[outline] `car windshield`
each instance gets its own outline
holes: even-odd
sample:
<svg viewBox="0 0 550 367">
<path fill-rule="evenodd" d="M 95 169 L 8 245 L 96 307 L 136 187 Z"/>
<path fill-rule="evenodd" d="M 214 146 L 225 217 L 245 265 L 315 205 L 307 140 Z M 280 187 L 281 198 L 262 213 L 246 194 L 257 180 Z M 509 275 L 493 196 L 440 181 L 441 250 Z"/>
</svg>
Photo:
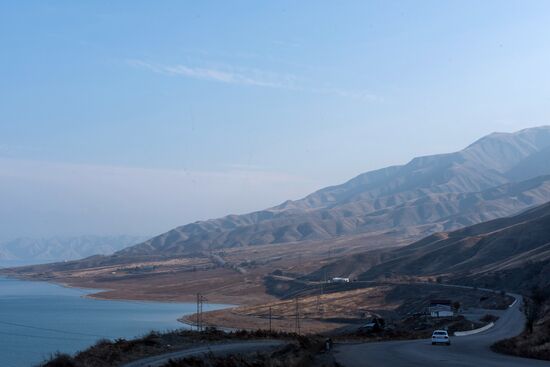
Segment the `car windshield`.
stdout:
<svg viewBox="0 0 550 367">
<path fill-rule="evenodd" d="M 447 332 L 434 332 L 434 335 L 438 336 L 442 336 L 447 335 Z"/>
</svg>

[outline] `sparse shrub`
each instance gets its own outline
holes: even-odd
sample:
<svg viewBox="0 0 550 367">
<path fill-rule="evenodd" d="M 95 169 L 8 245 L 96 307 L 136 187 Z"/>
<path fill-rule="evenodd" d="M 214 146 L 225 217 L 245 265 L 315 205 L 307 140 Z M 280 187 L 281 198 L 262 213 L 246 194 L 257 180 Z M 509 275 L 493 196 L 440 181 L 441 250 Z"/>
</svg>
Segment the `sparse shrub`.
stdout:
<svg viewBox="0 0 550 367">
<path fill-rule="evenodd" d="M 73 359 L 70 355 L 58 352 L 51 356 L 49 360 L 42 364 L 41 367 L 77 367 L 77 366 Z"/>
<path fill-rule="evenodd" d="M 93 347 L 94 348 L 102 348 L 111 344 L 113 343 L 108 339 L 103 338 L 98 340 L 97 340 Z"/>
<path fill-rule="evenodd" d="M 548 290 L 544 289 L 540 287 L 534 287 L 531 292 L 531 297 L 532 301 L 538 305 L 542 305 L 549 297 L 550 296 Z"/>
<path fill-rule="evenodd" d="M 496 322 L 499 318 L 500 317 L 490 314 L 486 314 L 479 320 L 485 323 L 487 323 Z"/>
</svg>

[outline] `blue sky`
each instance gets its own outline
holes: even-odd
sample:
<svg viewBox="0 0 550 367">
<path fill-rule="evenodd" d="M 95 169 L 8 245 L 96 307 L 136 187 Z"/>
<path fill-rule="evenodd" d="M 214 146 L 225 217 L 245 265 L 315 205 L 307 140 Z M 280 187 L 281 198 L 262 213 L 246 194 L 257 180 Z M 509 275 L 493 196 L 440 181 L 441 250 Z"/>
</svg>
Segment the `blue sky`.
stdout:
<svg viewBox="0 0 550 367">
<path fill-rule="evenodd" d="M 104 233 L 153 234 L 190 221 L 254 210 L 299 197 L 325 185 L 339 183 L 370 169 L 402 163 L 415 156 L 457 150 L 492 131 L 509 131 L 550 123 L 550 2 L 540 1 L 349 1 L 337 4 L 329 1 L 226 2 L 140 1 L 8 1 L 0 3 L 0 201 L 0 238 L 59 234 Z"/>
</svg>

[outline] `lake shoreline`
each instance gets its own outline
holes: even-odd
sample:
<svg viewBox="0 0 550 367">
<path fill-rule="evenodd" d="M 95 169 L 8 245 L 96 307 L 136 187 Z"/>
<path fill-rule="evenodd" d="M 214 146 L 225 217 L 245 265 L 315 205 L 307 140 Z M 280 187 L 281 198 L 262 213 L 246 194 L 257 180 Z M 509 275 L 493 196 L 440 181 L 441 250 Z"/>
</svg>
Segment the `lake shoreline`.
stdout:
<svg viewBox="0 0 550 367">
<path fill-rule="evenodd" d="M 196 303 L 196 294 L 202 290 L 202 286 L 192 290 L 192 292 L 181 293 L 177 295 L 170 294 L 156 297 L 150 293 L 137 293 L 129 289 L 102 287 L 97 287 L 91 283 L 95 282 L 94 278 L 86 278 L 82 279 L 74 278 L 57 278 L 42 276 L 36 273 L 32 274 L 19 273 L 16 268 L 4 268 L 0 270 L 0 277 L 4 277 L 23 281 L 38 282 L 44 282 L 61 286 L 70 289 L 77 289 L 89 291 L 84 297 L 97 300 L 136 302 L 182 303 Z M 267 296 L 258 292 L 244 296 L 229 296 L 221 294 L 208 294 L 208 299 L 209 303 L 218 304 L 226 304 L 236 306 L 254 304 L 251 300 Z M 132 285 L 138 283 L 132 281 Z"/>
<path fill-rule="evenodd" d="M 171 300 L 138 299 L 132 299 L 99 297 L 96 295 L 112 290 L 102 289 L 84 288 L 66 283 L 53 280 L 40 279 L 32 278 L 28 279 L 25 277 L 10 275 L 12 276 L 0 275 L 0 279 L 2 278 L 11 279 L 28 282 L 42 282 L 55 285 L 69 289 L 90 292 L 82 295 L 80 297 L 100 301 L 122 302 L 137 303 L 156 303 L 175 304 L 182 303 L 181 301 Z M 197 313 L 192 313 L 176 318 L 179 323 L 188 327 L 191 329 L 196 328 L 196 323 L 191 320 Z M 252 330 L 252 323 L 243 323 L 242 327 L 226 327 L 221 324 L 217 325 L 209 323 L 208 326 L 223 330 L 233 331 L 236 330 Z M 241 305 L 225 305 L 228 306 L 222 310 L 229 312 L 233 308 L 239 307 Z M 204 314 L 207 314 L 214 311 L 208 311 Z M 215 311 L 223 311 L 219 309 Z M 190 299 L 189 303 L 192 303 Z"/>
<path fill-rule="evenodd" d="M 39 364 L 46 357 L 58 351 L 71 354 L 87 348 L 103 338 L 113 340 L 122 338 L 127 340 L 142 336 L 154 330 L 159 332 L 184 329 L 192 330 L 193 326 L 186 323 L 182 323 L 180 319 L 195 312 L 196 307 L 195 303 L 97 299 L 86 295 L 91 289 L 75 287 L 73 283 L 68 286 L 59 282 L 31 279 L 21 279 L 1 275 L 0 280 L 2 284 L 0 291 L 0 321 L 2 328 L 0 335 L 0 354 L 4 365 L 19 367 Z M 205 311 L 227 308 L 232 305 L 208 303 L 205 307 Z"/>
</svg>

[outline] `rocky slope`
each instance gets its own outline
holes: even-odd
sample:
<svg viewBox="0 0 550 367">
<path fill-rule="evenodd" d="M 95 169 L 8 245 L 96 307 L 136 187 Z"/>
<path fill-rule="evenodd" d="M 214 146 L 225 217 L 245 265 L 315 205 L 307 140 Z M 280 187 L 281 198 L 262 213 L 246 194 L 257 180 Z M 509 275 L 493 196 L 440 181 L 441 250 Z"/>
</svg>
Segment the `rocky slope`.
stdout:
<svg viewBox="0 0 550 367">
<path fill-rule="evenodd" d="M 455 231 L 434 234 L 408 246 L 388 251 L 378 257 L 378 264 L 371 267 L 359 276 L 360 279 L 369 280 L 391 277 L 414 276 L 440 276 L 452 278 L 454 283 L 470 283 L 489 287 L 519 290 L 534 287 L 550 287 L 550 202 L 518 215 L 482 223 Z"/>
<path fill-rule="evenodd" d="M 363 174 L 341 185 L 325 188 L 297 201 L 288 201 L 276 207 L 244 215 L 230 215 L 222 218 L 188 224 L 119 252 L 118 256 L 182 255 L 216 248 L 330 239 L 336 237 L 376 231 L 410 234 L 420 236 L 427 235 L 436 231 L 449 230 L 491 219 L 516 213 L 527 208 L 550 200 L 547 179 L 531 180 L 536 177 L 550 174 L 550 165 L 546 158 L 550 152 L 550 127 L 539 127 L 512 133 L 495 133 L 480 139 L 460 152 L 415 158 L 406 165 L 389 167 Z"/>
</svg>

